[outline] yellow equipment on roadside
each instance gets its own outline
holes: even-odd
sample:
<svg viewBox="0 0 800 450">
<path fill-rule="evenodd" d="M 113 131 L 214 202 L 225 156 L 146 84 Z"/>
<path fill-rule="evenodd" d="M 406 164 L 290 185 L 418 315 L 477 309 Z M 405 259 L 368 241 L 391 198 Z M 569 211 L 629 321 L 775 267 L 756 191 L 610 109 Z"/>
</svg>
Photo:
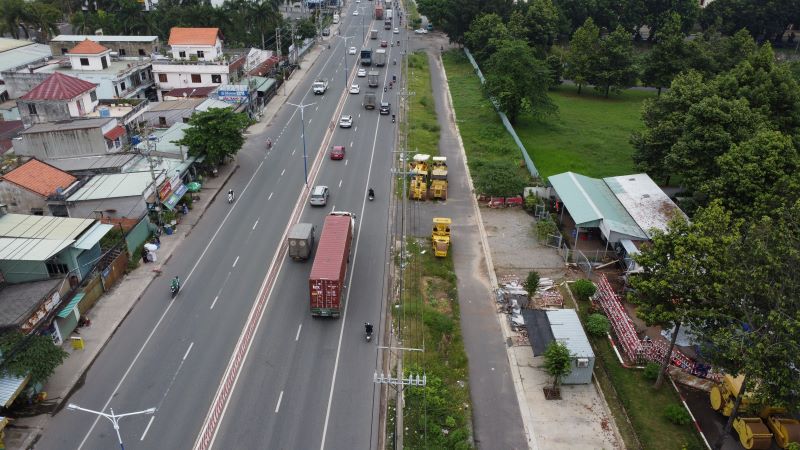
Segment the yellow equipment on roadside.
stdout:
<svg viewBox="0 0 800 450">
<path fill-rule="evenodd" d="M 433 161 L 431 165 L 431 176 L 430 189 L 432 198 L 436 199 L 447 200 L 447 192 L 448 184 L 447 177 L 448 171 L 446 161 L 446 157 L 442 156 L 434 156 L 432 159 Z"/>
<path fill-rule="evenodd" d="M 415 154 L 410 164 L 411 179 L 409 187 L 409 198 L 416 200 L 425 200 L 427 196 L 428 182 L 428 160 L 430 159 L 430 155 L 424 154 Z"/>
<path fill-rule="evenodd" d="M 449 249 L 451 238 L 451 233 L 450 228 L 451 222 L 451 218 L 433 218 L 432 244 L 435 257 L 446 257 Z"/>
</svg>

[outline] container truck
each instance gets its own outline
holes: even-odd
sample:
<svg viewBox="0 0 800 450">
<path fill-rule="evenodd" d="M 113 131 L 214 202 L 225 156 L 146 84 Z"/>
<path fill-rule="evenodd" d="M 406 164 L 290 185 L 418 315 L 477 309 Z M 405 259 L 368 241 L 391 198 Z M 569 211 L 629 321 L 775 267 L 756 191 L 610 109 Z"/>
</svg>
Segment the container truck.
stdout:
<svg viewBox="0 0 800 450">
<path fill-rule="evenodd" d="M 369 48 L 363 48 L 361 51 L 361 56 L 360 58 L 362 67 L 363 66 L 370 66 L 372 63 L 372 50 Z"/>
<path fill-rule="evenodd" d="M 297 223 L 291 228 L 287 238 L 288 244 L 288 253 L 291 258 L 295 260 L 305 260 L 309 258 L 312 252 L 314 244 L 314 228 L 313 224 L 307 223 Z"/>
<path fill-rule="evenodd" d="M 370 70 L 368 73 L 368 83 L 369 87 L 378 87 L 379 85 L 379 77 L 380 73 L 376 70 Z"/>
<path fill-rule="evenodd" d="M 384 66 L 386 63 L 386 49 L 382 48 L 380 48 L 375 50 L 375 65 L 381 67 L 379 66 Z"/>
<path fill-rule="evenodd" d="M 378 31 L 375 29 L 371 29 L 370 34 L 370 39 L 372 39 L 374 40 L 378 38 Z"/>
<path fill-rule="evenodd" d="M 372 109 L 374 110 L 376 106 L 376 97 L 375 93 L 369 92 L 371 93 L 365 93 L 363 98 L 362 105 L 366 109 Z"/>
<path fill-rule="evenodd" d="M 383 19 L 383 5 L 379 2 L 375 5 L 374 14 L 374 19 L 379 20 Z"/>
<path fill-rule="evenodd" d="M 387 9 L 385 12 L 385 19 L 391 21 L 393 17 L 393 10 L 391 9 Z"/>
<path fill-rule="evenodd" d="M 338 318 L 344 309 L 345 296 L 344 291 L 348 264 L 355 223 L 355 215 L 348 212 L 335 211 L 326 216 L 309 278 L 310 308 L 312 316 Z"/>
</svg>

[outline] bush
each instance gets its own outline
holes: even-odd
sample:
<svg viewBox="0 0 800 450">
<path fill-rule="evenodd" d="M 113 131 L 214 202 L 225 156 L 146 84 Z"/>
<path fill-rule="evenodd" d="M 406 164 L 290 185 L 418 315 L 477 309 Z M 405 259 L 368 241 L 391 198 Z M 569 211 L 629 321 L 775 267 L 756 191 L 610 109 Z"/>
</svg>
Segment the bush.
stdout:
<svg viewBox="0 0 800 450">
<path fill-rule="evenodd" d="M 524 286 L 530 295 L 533 295 L 536 291 L 539 285 L 540 279 L 540 275 L 535 271 L 529 272 L 525 281 Z"/>
<path fill-rule="evenodd" d="M 671 404 L 666 407 L 664 411 L 664 415 L 668 420 L 674 424 L 679 425 L 687 425 L 691 423 L 691 417 L 684 407 L 679 404 Z"/>
<path fill-rule="evenodd" d="M 535 212 L 535 207 L 541 203 L 541 202 L 538 196 L 532 194 L 525 197 L 523 207 L 526 211 L 531 212 Z"/>
<path fill-rule="evenodd" d="M 480 194 L 499 197 L 505 197 L 517 195 L 521 193 L 529 180 L 522 176 L 517 168 L 512 161 L 492 161 L 475 163 L 471 168 L 474 172 L 474 180 L 476 192 Z"/>
<path fill-rule="evenodd" d="M 573 291 L 579 300 L 588 300 L 596 291 L 596 287 L 590 280 L 586 279 L 582 279 L 576 281 L 572 286 Z"/>
<path fill-rule="evenodd" d="M 586 320 L 586 328 L 590 335 L 597 337 L 602 337 L 608 334 L 610 329 L 610 325 L 608 319 L 602 314 L 595 313 L 588 316 Z"/>
<path fill-rule="evenodd" d="M 542 219 L 535 221 L 533 225 L 535 230 L 535 234 L 538 241 L 545 241 L 549 236 L 558 234 L 558 227 L 556 223 L 550 217 Z"/>
<path fill-rule="evenodd" d="M 661 367 L 659 364 L 652 362 L 648 362 L 645 367 L 643 375 L 646 380 L 655 381 L 658 377 L 659 372 Z"/>
</svg>

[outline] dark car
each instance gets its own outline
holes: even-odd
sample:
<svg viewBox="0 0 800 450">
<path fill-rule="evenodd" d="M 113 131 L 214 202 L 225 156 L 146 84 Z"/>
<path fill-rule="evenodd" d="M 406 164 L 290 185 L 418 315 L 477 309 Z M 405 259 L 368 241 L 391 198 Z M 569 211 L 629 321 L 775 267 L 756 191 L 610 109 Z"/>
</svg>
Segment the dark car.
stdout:
<svg viewBox="0 0 800 450">
<path fill-rule="evenodd" d="M 333 160 L 340 160 L 344 159 L 345 155 L 345 147 L 343 146 L 333 146 L 330 152 L 330 158 Z"/>
<path fill-rule="evenodd" d="M 381 115 L 387 115 L 391 113 L 391 109 L 390 104 L 389 102 L 382 101 L 380 104 L 380 109 L 379 111 Z"/>
</svg>

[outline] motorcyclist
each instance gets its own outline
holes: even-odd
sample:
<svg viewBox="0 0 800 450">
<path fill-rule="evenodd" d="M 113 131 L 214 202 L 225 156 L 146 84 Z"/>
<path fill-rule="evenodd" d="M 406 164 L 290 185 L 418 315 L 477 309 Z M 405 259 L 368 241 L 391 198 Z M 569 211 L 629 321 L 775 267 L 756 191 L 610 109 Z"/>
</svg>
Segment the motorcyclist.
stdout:
<svg viewBox="0 0 800 450">
<path fill-rule="evenodd" d="M 181 281 L 180 280 L 179 276 L 175 276 L 171 281 L 171 286 L 170 284 L 171 290 L 172 290 L 177 292 L 180 288 Z"/>
<path fill-rule="evenodd" d="M 388 87 L 384 86 L 384 92 L 387 92 L 387 88 Z"/>
<path fill-rule="evenodd" d="M 227 194 L 229 202 L 231 202 L 234 200 L 235 196 L 233 189 L 229 189 L 228 193 Z"/>
<path fill-rule="evenodd" d="M 368 196 L 372 198 L 376 197 L 375 196 L 373 188 L 370 187 L 368 190 Z"/>
<path fill-rule="evenodd" d="M 371 335 L 373 332 L 373 326 L 371 323 L 367 322 L 365 322 L 365 331 L 367 335 Z"/>
<path fill-rule="evenodd" d="M 394 124 L 395 121 L 395 114 L 392 114 L 392 120 Z"/>
<path fill-rule="evenodd" d="M 396 65 L 396 59 L 393 59 L 393 65 Z"/>
</svg>

